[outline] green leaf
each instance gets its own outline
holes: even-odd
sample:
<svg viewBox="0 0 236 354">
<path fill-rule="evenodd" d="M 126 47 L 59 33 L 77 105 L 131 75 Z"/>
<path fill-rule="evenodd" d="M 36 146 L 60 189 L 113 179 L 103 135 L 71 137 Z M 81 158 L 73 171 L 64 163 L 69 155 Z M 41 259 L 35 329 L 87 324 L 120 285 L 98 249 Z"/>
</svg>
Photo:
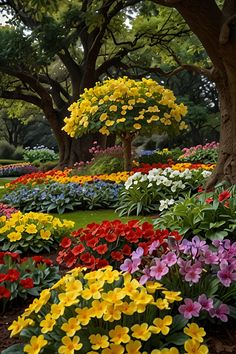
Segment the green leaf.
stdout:
<svg viewBox="0 0 236 354">
<path fill-rule="evenodd" d="M 19 343 L 14 345 L 10 347 L 9 347 L 1 352 L 1 354 L 22 354 L 24 353 L 23 348 L 24 348 L 24 344 L 21 344 Z"/>
</svg>

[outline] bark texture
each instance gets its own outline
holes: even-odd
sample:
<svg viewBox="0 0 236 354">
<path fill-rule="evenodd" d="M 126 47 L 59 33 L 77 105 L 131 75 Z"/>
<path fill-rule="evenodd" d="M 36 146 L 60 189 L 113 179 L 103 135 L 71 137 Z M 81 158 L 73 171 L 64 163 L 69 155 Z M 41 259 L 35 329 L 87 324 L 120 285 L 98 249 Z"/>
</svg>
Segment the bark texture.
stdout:
<svg viewBox="0 0 236 354">
<path fill-rule="evenodd" d="M 123 146 L 124 153 L 123 151 L 124 157 L 124 171 L 131 171 L 132 169 L 132 141 L 134 137 L 134 134 L 131 134 L 127 133 L 120 136 L 122 140 Z"/>
</svg>

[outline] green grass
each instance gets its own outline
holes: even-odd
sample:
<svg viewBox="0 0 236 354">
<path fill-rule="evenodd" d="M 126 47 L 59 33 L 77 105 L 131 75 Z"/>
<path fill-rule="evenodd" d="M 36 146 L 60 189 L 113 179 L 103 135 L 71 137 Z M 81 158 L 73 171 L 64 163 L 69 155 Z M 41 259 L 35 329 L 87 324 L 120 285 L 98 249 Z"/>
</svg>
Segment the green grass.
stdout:
<svg viewBox="0 0 236 354">
<path fill-rule="evenodd" d="M 88 224 L 94 222 L 99 223 L 104 220 L 108 220 L 111 221 L 116 219 L 120 219 L 124 223 L 130 220 L 132 220 L 136 219 L 141 221 L 142 222 L 146 221 L 151 222 L 153 221 L 153 218 L 149 216 L 137 216 L 123 217 L 119 217 L 119 215 L 113 210 L 110 209 L 106 210 L 94 210 L 78 211 L 70 212 L 63 214 L 52 214 L 55 216 L 61 219 L 65 219 L 74 221 L 75 223 L 75 229 L 82 227 L 84 227 Z"/>
<path fill-rule="evenodd" d="M 1 165 L 16 164 L 26 162 L 23 160 L 19 160 L 5 159 L 0 159 L 0 165 Z"/>
<path fill-rule="evenodd" d="M 5 192 L 5 189 L 1 187 L 4 187 L 5 184 L 10 182 L 12 179 L 4 178 L 0 178 L 0 199 L 1 199 Z"/>
</svg>

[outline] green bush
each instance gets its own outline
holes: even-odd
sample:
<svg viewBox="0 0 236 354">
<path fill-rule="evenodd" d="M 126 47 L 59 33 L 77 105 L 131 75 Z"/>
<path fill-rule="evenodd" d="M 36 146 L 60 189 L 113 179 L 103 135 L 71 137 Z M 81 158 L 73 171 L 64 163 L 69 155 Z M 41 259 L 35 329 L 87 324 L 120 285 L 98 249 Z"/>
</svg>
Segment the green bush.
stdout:
<svg viewBox="0 0 236 354">
<path fill-rule="evenodd" d="M 13 154 L 14 156 L 15 148 L 15 147 L 7 142 L 8 141 L 0 141 L 0 158 L 3 159 L 14 159 Z"/>
<path fill-rule="evenodd" d="M 23 147 L 19 146 L 15 149 L 15 150 L 12 156 L 13 158 L 14 159 L 18 161 L 20 160 L 24 160 L 23 159 L 24 150 Z"/>
<path fill-rule="evenodd" d="M 150 151 L 144 151 L 142 155 L 138 158 L 139 163 L 146 163 L 150 164 L 159 163 L 166 163 L 169 161 L 167 160 L 177 161 L 179 157 L 182 153 L 182 151 L 180 148 L 172 149 L 174 150 L 169 150 L 166 148 L 162 150 Z"/>
<path fill-rule="evenodd" d="M 83 175 L 91 175 L 108 174 L 123 171 L 123 159 L 120 157 L 115 157 L 111 155 L 99 155 L 101 156 L 96 156 L 90 163 L 79 168 L 77 172 L 74 174 Z"/>
</svg>

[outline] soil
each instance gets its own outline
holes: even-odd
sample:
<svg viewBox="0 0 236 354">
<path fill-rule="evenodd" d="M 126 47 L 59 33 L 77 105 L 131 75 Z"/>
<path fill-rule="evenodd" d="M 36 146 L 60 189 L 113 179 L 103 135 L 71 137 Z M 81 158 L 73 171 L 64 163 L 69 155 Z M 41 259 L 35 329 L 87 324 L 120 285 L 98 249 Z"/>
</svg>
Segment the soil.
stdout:
<svg viewBox="0 0 236 354">
<path fill-rule="evenodd" d="M 210 354 L 236 354 L 236 322 L 234 321 L 219 326 L 213 325 L 205 330 L 208 333 L 207 342 L 209 349 Z M 9 332 L 7 329 L 13 320 L 17 319 L 18 316 L 22 314 L 24 310 L 29 304 L 33 300 L 31 299 L 25 304 L 19 304 L 14 306 L 8 311 L 0 317 L 0 351 L 5 349 L 12 345 L 20 342 L 20 340 L 14 337 L 12 338 L 9 337 Z"/>
</svg>

